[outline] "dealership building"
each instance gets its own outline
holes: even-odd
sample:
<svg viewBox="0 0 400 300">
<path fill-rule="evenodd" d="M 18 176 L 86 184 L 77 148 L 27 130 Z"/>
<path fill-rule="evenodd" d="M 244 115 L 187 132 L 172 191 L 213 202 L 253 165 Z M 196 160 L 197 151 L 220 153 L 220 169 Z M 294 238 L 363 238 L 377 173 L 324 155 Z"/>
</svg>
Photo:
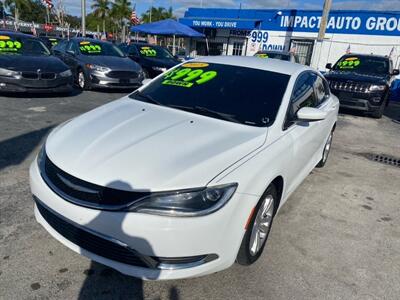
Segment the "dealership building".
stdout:
<svg viewBox="0 0 400 300">
<path fill-rule="evenodd" d="M 259 50 L 287 50 L 295 49 L 302 63 L 315 65 L 320 69 L 324 69 L 326 62 L 334 62 L 347 51 L 354 53 L 371 53 L 383 55 L 391 55 L 396 68 L 399 64 L 400 50 L 400 12 L 364 11 L 331 11 L 329 15 L 326 34 L 322 44 L 321 51 L 316 51 L 317 38 L 322 12 L 309 10 L 245 9 L 213 9 L 189 8 L 179 21 L 205 34 L 208 42 L 208 53 L 215 55 L 252 55 Z M 205 55 L 207 51 L 207 44 L 205 39 L 188 41 L 190 54 L 195 55 Z"/>
<path fill-rule="evenodd" d="M 206 39 L 186 39 L 186 47 L 189 55 L 193 56 L 212 55 L 253 55 L 260 50 L 274 50 L 295 51 L 299 57 L 301 63 L 315 67 L 324 72 L 326 63 L 334 63 L 346 52 L 384 55 L 391 56 L 395 67 L 399 69 L 400 57 L 400 12 L 386 11 L 359 11 L 349 10 L 331 11 L 328 18 L 326 34 L 322 42 L 317 42 L 317 37 L 321 20 L 322 11 L 311 10 L 273 9 L 229 9 L 189 8 L 179 21 L 205 34 Z M 396 80 L 396 84 L 400 84 L 400 80 Z M 400 98 L 400 93 L 396 98 Z"/>
</svg>

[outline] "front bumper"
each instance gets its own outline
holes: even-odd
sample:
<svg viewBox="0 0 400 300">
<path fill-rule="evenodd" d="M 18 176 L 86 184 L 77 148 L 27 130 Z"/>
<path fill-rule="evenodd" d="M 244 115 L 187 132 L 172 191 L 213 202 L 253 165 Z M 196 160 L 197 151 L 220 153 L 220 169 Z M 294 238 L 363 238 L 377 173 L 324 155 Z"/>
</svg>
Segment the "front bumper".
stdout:
<svg viewBox="0 0 400 300">
<path fill-rule="evenodd" d="M 98 262 L 118 270 L 122 273 L 144 279 L 158 280 L 167 279 L 174 279 L 200 276 L 219 271 L 231 266 L 234 262 L 244 234 L 246 221 L 252 209 L 258 201 L 258 197 L 236 193 L 225 206 L 216 212 L 207 216 L 188 218 L 177 218 L 136 213 L 103 211 L 82 207 L 63 200 L 48 187 L 41 176 L 35 159 L 30 168 L 30 181 L 32 193 L 40 202 L 45 207 L 71 224 L 88 232 L 96 234 L 104 238 L 108 237 L 119 245 L 125 245 L 134 251 L 144 262 L 149 257 L 155 259 L 169 259 L 170 264 L 152 266 L 151 263 L 146 265 L 125 263 L 118 258 L 80 247 L 80 242 L 60 233 L 55 224 L 40 212 L 36 204 L 35 209 L 35 215 L 38 222 L 55 238 L 71 249 Z M 182 262 L 182 258 L 193 258 L 192 261 Z M 178 262 L 177 264 L 170 263 L 176 258 Z M 112 253 L 119 253 L 120 250 L 116 250 Z"/>
<path fill-rule="evenodd" d="M 69 77 L 60 77 L 53 79 L 49 80 L 41 79 L 25 79 L 23 78 L 19 79 L 8 77 L 0 77 L 0 92 L 16 92 L 20 93 L 24 92 L 35 93 L 57 93 L 70 92 L 73 88 L 73 77 L 71 76 Z"/>
<path fill-rule="evenodd" d="M 122 89 L 137 88 L 141 86 L 142 85 L 142 81 L 143 79 L 139 77 L 126 77 L 124 76 L 120 78 L 116 78 L 110 77 L 105 73 L 97 72 L 93 71 L 95 72 L 90 72 L 89 77 L 90 77 L 91 85 L 92 87 L 103 88 L 118 88 Z"/>
<path fill-rule="evenodd" d="M 332 91 L 338 98 L 340 103 L 340 107 L 352 109 L 367 112 L 372 112 L 380 109 L 380 105 L 381 106 L 384 99 L 384 95 L 380 93 L 363 93 L 347 92 L 332 90 Z"/>
</svg>

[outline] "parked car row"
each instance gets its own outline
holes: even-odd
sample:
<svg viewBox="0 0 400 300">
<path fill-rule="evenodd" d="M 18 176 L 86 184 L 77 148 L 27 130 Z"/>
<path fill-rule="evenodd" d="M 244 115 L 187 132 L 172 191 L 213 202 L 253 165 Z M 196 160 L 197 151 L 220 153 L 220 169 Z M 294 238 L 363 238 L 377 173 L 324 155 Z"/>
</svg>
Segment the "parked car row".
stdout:
<svg viewBox="0 0 400 300">
<path fill-rule="evenodd" d="M 390 90 L 396 76 L 399 75 L 399 70 L 393 67 L 393 62 L 389 56 L 357 54 L 345 54 L 333 66 L 330 62 L 325 66 L 330 72 L 323 74 L 329 83 L 331 91 L 339 98 L 341 107 L 353 109 L 367 113 L 376 118 L 381 118 L 385 108 L 388 105 L 390 96 Z M 298 62 L 297 55 L 289 52 L 279 51 L 259 51 L 254 56 L 261 58 L 270 58 L 294 62 Z"/>
<path fill-rule="evenodd" d="M 38 38 L 34 36 L 10 31 L 0 31 L 0 91 L 7 92 L 39 92 L 43 93 L 56 92 L 70 92 L 75 85 L 82 89 L 88 90 L 94 88 L 112 88 L 135 89 L 141 86 L 144 78 L 152 78 L 181 62 L 163 47 L 144 44 L 121 45 L 120 47 L 108 42 L 83 37 L 68 39 L 50 38 L 44 37 Z"/>
</svg>

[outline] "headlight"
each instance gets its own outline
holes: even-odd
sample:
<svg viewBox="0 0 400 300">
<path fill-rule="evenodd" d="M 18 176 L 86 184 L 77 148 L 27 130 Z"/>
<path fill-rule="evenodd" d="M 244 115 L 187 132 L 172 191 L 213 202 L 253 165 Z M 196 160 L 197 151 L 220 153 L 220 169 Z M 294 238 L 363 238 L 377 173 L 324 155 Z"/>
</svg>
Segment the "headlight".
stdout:
<svg viewBox="0 0 400 300">
<path fill-rule="evenodd" d="M 386 89 L 386 85 L 371 85 L 369 89 L 369 91 L 382 91 Z"/>
<path fill-rule="evenodd" d="M 0 76 L 10 77 L 14 77 L 19 75 L 19 72 L 11 70 L 9 70 L 4 68 L 0 68 Z"/>
<path fill-rule="evenodd" d="M 70 69 L 67 70 L 60 73 L 58 74 L 62 77 L 68 77 L 72 76 L 72 73 Z"/>
<path fill-rule="evenodd" d="M 168 69 L 164 67 L 161 67 L 153 66 L 152 69 L 157 71 L 164 72 Z"/>
<path fill-rule="evenodd" d="M 143 199 L 129 208 L 130 211 L 152 214 L 179 217 L 186 217 L 207 215 L 219 209 L 227 203 L 234 193 L 237 187 L 236 183 L 232 184 L 229 184 L 193 190 L 186 190 L 164 193 L 155 193 Z"/>
<path fill-rule="evenodd" d="M 86 64 L 87 67 L 92 70 L 100 72 L 105 72 L 103 73 L 111 71 L 111 69 L 107 67 L 100 66 L 92 64 Z"/>
</svg>

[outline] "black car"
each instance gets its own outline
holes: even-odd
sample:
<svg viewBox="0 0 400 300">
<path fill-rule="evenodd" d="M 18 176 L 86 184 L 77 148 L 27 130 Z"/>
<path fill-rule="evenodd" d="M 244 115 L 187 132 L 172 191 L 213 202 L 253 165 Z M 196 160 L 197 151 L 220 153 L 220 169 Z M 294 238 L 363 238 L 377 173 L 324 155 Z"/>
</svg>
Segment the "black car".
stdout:
<svg viewBox="0 0 400 300">
<path fill-rule="evenodd" d="M 293 62 L 294 63 L 299 63 L 299 59 L 297 55 L 291 52 L 283 51 L 258 51 L 254 56 L 262 58 L 271 58 L 276 59 Z"/>
<path fill-rule="evenodd" d="M 399 70 L 393 68 L 393 62 L 389 57 L 376 55 L 352 54 L 346 54 L 339 59 L 334 66 L 327 64 L 326 68 L 332 70 L 324 75 L 329 82 L 331 90 L 339 99 L 341 107 L 354 109 L 368 113 L 377 118 L 381 118 L 384 110 L 389 101 L 390 87 L 395 78 L 394 76 L 399 74 Z"/>
<path fill-rule="evenodd" d="M 160 46 L 148 44 L 138 43 L 134 43 L 129 45 L 121 44 L 120 47 L 124 52 L 127 55 L 133 60 L 139 64 L 140 64 L 143 69 L 146 78 L 153 78 L 181 62 L 178 58 L 173 56 L 169 51 L 164 48 Z"/>
<path fill-rule="evenodd" d="M 102 88 L 136 88 L 142 85 L 144 75 L 140 66 L 129 58 L 117 47 L 111 43 L 89 38 L 73 38 L 68 41 L 66 40 L 62 41 L 53 48 L 53 52 L 67 64 L 71 69 L 75 77 L 75 81 L 81 89 L 90 89 L 95 87 Z"/>
<path fill-rule="evenodd" d="M 33 36 L 15 32 L 4 31 L 0 31 L 0 91 L 9 92 L 39 92 L 44 93 L 59 92 L 64 93 L 72 90 L 73 82 L 72 73 L 68 66 L 59 59 L 51 54 L 50 50 L 46 47 L 40 39 Z"/>
</svg>

